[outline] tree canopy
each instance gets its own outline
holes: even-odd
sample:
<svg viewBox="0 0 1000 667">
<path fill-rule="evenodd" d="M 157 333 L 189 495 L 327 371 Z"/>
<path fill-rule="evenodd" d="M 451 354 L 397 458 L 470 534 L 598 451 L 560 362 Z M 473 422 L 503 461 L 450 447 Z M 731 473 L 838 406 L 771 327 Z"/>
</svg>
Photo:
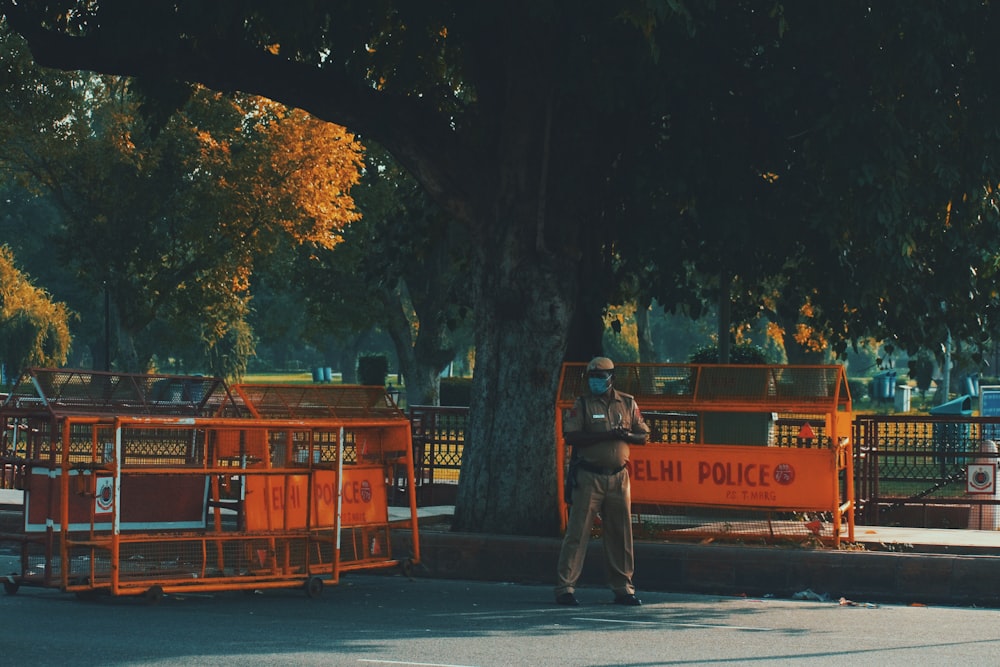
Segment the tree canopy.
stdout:
<svg viewBox="0 0 1000 667">
<path fill-rule="evenodd" d="M 8 246 L 0 246 L 0 361 L 5 367 L 9 382 L 13 384 L 22 370 L 28 366 L 57 365 L 65 362 L 70 346 L 69 322 L 71 315 L 64 303 L 54 302 L 46 292 L 33 284 L 29 277 L 16 266 L 14 257 Z"/>
<path fill-rule="evenodd" d="M 172 86 L 176 108 L 158 116 L 164 98 L 145 95 L 142 85 L 122 78 L 47 71 L 32 65 L 17 37 L 4 32 L 4 121 L 0 136 L 0 164 L 28 186 L 46 194 L 60 208 L 63 225 L 51 236 L 59 258 L 93 294 L 107 294 L 118 335 L 117 367 L 132 371 L 146 370 L 153 353 L 188 351 L 219 374 L 240 375 L 253 348 L 253 335 L 247 323 L 250 299 L 249 284 L 253 268 L 277 248 L 290 242 L 331 249 L 339 239 L 339 230 L 358 217 L 349 191 L 359 178 L 363 149 L 345 129 L 259 97 L 223 94 L 195 86 Z"/>
<path fill-rule="evenodd" d="M 408 405 L 434 405 L 439 403 L 440 376 L 462 348 L 470 346 L 471 301 L 466 290 L 468 240 L 460 227 L 427 197 L 423 190 L 395 161 L 376 146 L 369 144 L 365 172 L 359 185 L 353 192 L 363 217 L 344 231 L 344 241 L 328 253 L 313 253 L 315 261 L 306 264 L 303 282 L 315 287 L 309 298 L 313 325 L 335 330 L 370 322 L 383 328 L 392 340 L 405 381 Z"/>
<path fill-rule="evenodd" d="M 619 243 L 627 267 L 640 276 L 639 282 L 667 306 L 713 299 L 720 288 L 733 303 L 735 321 L 749 321 L 762 312 L 783 328 L 790 355 L 797 337 L 803 348 L 827 343 L 839 354 L 853 341 L 868 335 L 893 341 L 901 348 L 939 347 L 949 328 L 960 338 L 978 343 L 997 333 L 994 319 L 998 221 L 995 199 L 998 180 L 995 63 L 997 44 L 986 36 L 998 20 L 996 9 L 980 2 L 924 3 L 918 9 L 902 3 L 841 3 L 820 7 L 789 3 L 740 2 L 714 6 L 686 2 L 686 23 L 674 25 L 671 39 L 662 39 L 662 58 L 685 63 L 665 75 L 664 137 L 649 160 L 652 197 L 632 213 L 649 223 Z M 679 213 L 679 226 L 656 225 L 656 217 Z M 656 261 L 663 248 L 670 248 L 677 262 Z"/>
<path fill-rule="evenodd" d="M 970 340 L 989 334 L 995 305 L 997 134 L 994 119 L 997 11 L 990 2 L 842 2 L 819 7 L 755 0 L 726 3 L 533 0 L 509 3 L 314 2 L 291 6 L 255 0 L 235 4 L 183 1 L 110 2 L 2 0 L 0 6 L 42 65 L 134 75 L 167 92 L 177 82 L 197 81 L 212 89 L 262 95 L 378 141 L 406 168 L 470 238 L 469 290 L 476 316 L 476 360 L 472 412 L 456 510 L 458 529 L 551 534 L 558 526 L 553 452 L 554 402 L 560 362 L 599 353 L 603 309 L 626 293 L 692 312 L 715 292 L 744 320 L 767 307 L 802 336 L 827 336 L 839 349 L 865 333 L 897 337 L 908 346 L 940 340 L 945 329 Z"/>
</svg>

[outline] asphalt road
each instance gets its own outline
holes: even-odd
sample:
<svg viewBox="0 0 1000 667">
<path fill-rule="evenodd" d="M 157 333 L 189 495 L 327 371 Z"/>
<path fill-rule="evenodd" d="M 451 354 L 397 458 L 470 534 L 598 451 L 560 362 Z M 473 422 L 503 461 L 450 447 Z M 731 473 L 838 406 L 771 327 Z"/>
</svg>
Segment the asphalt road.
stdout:
<svg viewBox="0 0 1000 667">
<path fill-rule="evenodd" d="M 23 587 L 14 595 L 0 595 L 0 665 L 234 665 L 457 666 L 794 664 L 799 665 L 996 665 L 1000 651 L 997 610 L 969 608 L 886 606 L 857 601 L 784 600 L 645 593 L 642 608 L 624 608 L 610 604 L 610 592 L 593 587 L 577 591 L 582 606 L 571 608 L 553 605 L 551 587 L 402 577 L 378 574 L 349 574 L 314 600 L 299 590 L 168 596 L 153 606 L 137 598 L 82 599 L 50 589 Z"/>
</svg>

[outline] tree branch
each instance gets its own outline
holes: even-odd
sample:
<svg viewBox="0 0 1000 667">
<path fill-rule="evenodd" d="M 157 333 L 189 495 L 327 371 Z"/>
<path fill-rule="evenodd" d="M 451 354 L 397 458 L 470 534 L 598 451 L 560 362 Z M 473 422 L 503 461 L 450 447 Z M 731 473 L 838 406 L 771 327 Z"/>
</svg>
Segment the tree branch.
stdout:
<svg viewBox="0 0 1000 667">
<path fill-rule="evenodd" d="M 26 39 L 38 65 L 66 70 L 82 70 L 153 79 L 173 79 L 198 83 L 222 92 L 238 91 L 263 96 L 291 107 L 300 108 L 325 121 L 341 124 L 362 137 L 371 137 L 393 154 L 452 215 L 468 221 L 473 218 L 472 202 L 478 189 L 475 165 L 480 164 L 448 123 L 449 119 L 436 111 L 427 100 L 379 91 L 367 81 L 349 76 L 344 70 L 296 62 L 237 41 L 201 35 L 196 38 L 175 37 L 166 52 L 155 48 L 122 50 L 113 34 L 96 30 L 91 35 L 77 36 L 46 28 L 38 16 L 10 0 L 0 2 L 9 24 Z"/>
</svg>

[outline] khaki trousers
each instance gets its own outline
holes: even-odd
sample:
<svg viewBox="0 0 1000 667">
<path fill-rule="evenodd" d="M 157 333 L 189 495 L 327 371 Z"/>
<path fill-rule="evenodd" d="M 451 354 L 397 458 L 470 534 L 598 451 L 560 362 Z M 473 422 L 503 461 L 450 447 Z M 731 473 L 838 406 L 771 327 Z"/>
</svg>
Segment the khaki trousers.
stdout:
<svg viewBox="0 0 1000 667">
<path fill-rule="evenodd" d="M 632 595 L 635 591 L 632 581 L 634 569 L 633 538 L 631 516 L 630 483 L 627 469 L 613 475 L 597 474 L 581 469 L 577 470 L 577 484 L 573 492 L 573 500 L 557 566 L 557 576 L 556 595 L 573 592 L 582 570 L 595 515 L 600 512 L 602 523 L 602 539 L 606 576 L 608 585 L 616 595 Z"/>
</svg>

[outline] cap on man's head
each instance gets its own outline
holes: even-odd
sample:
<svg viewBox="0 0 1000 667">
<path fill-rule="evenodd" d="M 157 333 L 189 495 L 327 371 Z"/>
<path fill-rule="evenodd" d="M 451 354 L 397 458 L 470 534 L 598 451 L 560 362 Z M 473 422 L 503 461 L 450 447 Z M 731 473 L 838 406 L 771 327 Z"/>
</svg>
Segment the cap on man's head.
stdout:
<svg viewBox="0 0 1000 667">
<path fill-rule="evenodd" d="M 604 357 L 595 357 L 588 363 L 587 370 L 588 373 L 596 371 L 614 371 L 614 364 L 611 359 Z"/>
</svg>

